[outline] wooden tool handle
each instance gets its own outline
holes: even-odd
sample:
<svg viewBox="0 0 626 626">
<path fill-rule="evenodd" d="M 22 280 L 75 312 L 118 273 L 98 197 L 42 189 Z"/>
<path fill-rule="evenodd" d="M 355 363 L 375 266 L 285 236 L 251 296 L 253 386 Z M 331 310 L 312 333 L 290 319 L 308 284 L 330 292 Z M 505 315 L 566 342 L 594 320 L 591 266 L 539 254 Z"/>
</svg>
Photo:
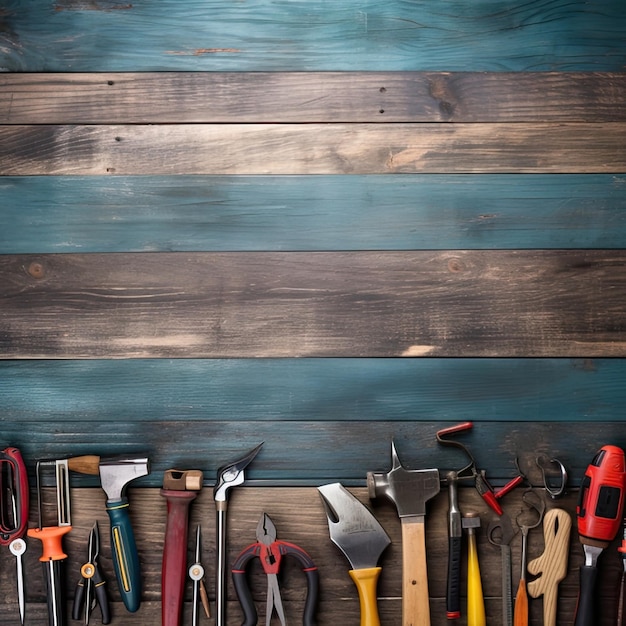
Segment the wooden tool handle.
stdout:
<svg viewBox="0 0 626 626">
<path fill-rule="evenodd" d="M 402 530 L 403 574 L 403 605 L 402 609 L 403 619 L 403 626 L 430 626 L 430 617 L 425 536 L 425 525 L 423 517 L 409 518 L 401 518 Z"/>
<path fill-rule="evenodd" d="M 570 534 L 572 523 L 569 513 L 561 509 L 552 509 L 546 514 L 543 525 L 545 550 L 541 556 L 529 562 L 527 570 L 534 575 L 539 575 L 536 579 L 528 583 L 528 594 L 532 597 L 544 596 L 543 601 L 544 626 L 556 626 L 557 616 L 558 584 L 567 576 L 567 569 Z"/>
<path fill-rule="evenodd" d="M 100 457 L 96 455 L 85 455 L 83 456 L 73 457 L 68 459 L 68 468 L 73 471 L 84 474 L 95 475 L 99 475 L 99 469 Z"/>
</svg>

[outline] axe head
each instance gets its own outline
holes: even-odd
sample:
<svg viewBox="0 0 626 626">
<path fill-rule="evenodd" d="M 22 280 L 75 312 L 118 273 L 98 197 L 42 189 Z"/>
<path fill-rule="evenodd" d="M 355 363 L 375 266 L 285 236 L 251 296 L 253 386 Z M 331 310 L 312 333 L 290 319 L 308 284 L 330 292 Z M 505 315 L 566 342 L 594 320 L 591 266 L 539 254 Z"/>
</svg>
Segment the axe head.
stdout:
<svg viewBox="0 0 626 626">
<path fill-rule="evenodd" d="M 101 481 L 101 485 L 106 494 L 109 501 L 114 501 L 121 500 L 124 495 L 126 485 L 133 480 L 140 477 L 148 475 L 150 471 L 149 459 L 147 457 L 137 458 L 118 458 L 100 459 L 99 470 Z"/>
<path fill-rule="evenodd" d="M 327 516 L 331 541 L 337 545 L 349 561 L 353 570 L 376 567 L 379 557 L 391 541 L 386 532 L 368 508 L 339 483 L 334 483 L 318 487 Z"/>
</svg>

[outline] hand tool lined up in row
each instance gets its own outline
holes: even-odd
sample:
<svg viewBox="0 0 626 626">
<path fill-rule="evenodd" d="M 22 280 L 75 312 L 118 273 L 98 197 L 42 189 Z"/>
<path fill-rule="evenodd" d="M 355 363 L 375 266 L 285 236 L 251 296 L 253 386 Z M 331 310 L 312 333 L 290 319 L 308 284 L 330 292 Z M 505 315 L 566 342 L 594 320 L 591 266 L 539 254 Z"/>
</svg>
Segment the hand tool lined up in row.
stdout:
<svg viewBox="0 0 626 626">
<path fill-rule="evenodd" d="M 64 626 L 61 565 L 66 556 L 61 545 L 62 538 L 71 528 L 69 500 L 69 470 L 99 475 L 107 497 L 107 509 L 111 522 L 113 556 L 120 592 L 129 611 L 139 606 L 139 566 L 124 491 L 128 482 L 149 472 L 147 459 L 108 460 L 97 457 L 76 457 L 37 464 L 37 485 L 39 516 L 38 528 L 29 530 L 28 534 L 41 540 L 43 545 L 42 561 L 47 583 L 50 625 Z M 403 623 L 427 626 L 430 622 L 425 551 L 425 524 L 426 503 L 440 491 L 439 470 L 408 470 L 402 465 L 392 441 L 392 469 L 386 473 L 369 472 L 367 476 L 370 498 L 385 496 L 395 505 L 401 521 L 403 545 Z M 581 569 L 580 594 L 576 615 L 576 626 L 586 626 L 593 623 L 595 613 L 593 602 L 598 557 L 621 528 L 626 484 L 626 467 L 623 451 L 615 446 L 604 446 L 590 464 L 583 480 L 577 511 L 579 533 L 585 554 L 585 564 Z M 364 505 L 347 507 L 345 490 L 337 490 L 338 483 L 333 490 L 320 487 L 333 541 L 338 544 L 353 566 L 351 575 L 359 590 L 363 624 L 378 624 L 375 587 L 379 572 L 377 561 L 390 540 Z M 544 565 L 553 561 L 549 554 L 553 544 L 568 545 L 558 533 L 568 525 L 555 514 L 544 525 L 546 555 L 528 564 L 528 572 L 540 577 L 525 586 L 526 559 L 524 544 L 522 550 L 522 572 L 516 605 L 515 625 L 529 622 L 525 593 L 535 596 L 544 595 L 544 614 L 551 613 L 556 605 L 555 588 L 562 577 L 562 563 L 550 570 Z M 1 457 L 2 499 L 0 538 L 7 544 L 15 541 L 25 529 L 21 521 L 25 519 L 22 492 L 28 493 L 21 479 L 25 473 L 13 449 L 7 448 Z M 214 491 L 217 514 L 218 556 L 216 602 L 224 604 L 223 568 L 226 551 L 226 505 L 229 489 L 244 482 L 244 470 L 260 450 L 260 444 L 245 456 L 220 468 Z M 102 578 L 97 566 L 99 541 L 97 524 L 89 535 L 88 556 L 77 591 L 74 611 L 80 614 L 83 608 L 86 623 L 96 602 L 100 603 L 104 624 L 110 619 L 102 594 Z M 469 599 L 473 623 L 480 624 L 484 614 L 474 535 L 479 523 L 467 514 L 460 525 L 469 531 Z M 348 533 L 332 531 L 345 513 L 344 509 L 358 512 L 357 520 L 378 538 L 364 563 L 359 555 L 365 548 L 361 541 L 351 546 Z M 47 466 L 54 467 L 57 487 L 57 526 L 44 526 L 42 517 L 40 471 Z M 187 482 L 172 491 L 192 492 L 192 496 L 168 498 L 168 523 L 170 519 L 170 500 L 184 500 L 183 513 L 171 514 L 182 519 L 185 545 L 187 539 L 188 505 L 202 485 L 201 472 L 193 487 Z M 202 596 L 199 528 L 196 534 L 196 563 L 188 570 L 196 585 L 197 597 Z M 274 525 L 264 515 L 262 536 L 268 557 L 277 558 L 270 548 L 276 543 Z M 529 528 L 539 525 L 541 519 L 532 523 L 517 519 L 525 544 Z M 273 585 L 267 598 L 280 614 L 280 596 Z M 168 550 L 166 533 L 163 580 L 168 580 L 165 565 L 174 553 Z M 18 595 L 24 591 L 20 581 L 21 549 L 13 550 L 18 557 Z M 481 474 L 471 456 L 471 478 Z M 451 521 L 459 513 L 451 495 Z M 524 502 L 540 514 L 544 512 L 524 498 Z M 556 497 L 558 489 L 549 488 L 549 496 Z M 175 586 L 185 579 L 174 575 Z M 482 482 L 475 487 L 483 497 Z M 456 484 L 450 473 L 448 486 Z M 222 608 L 221 623 L 226 623 Z M 23 622 L 23 600 L 20 607 Z M 448 434 L 460 429 L 447 429 Z"/>
<path fill-rule="evenodd" d="M 21 624 L 25 622 L 24 578 L 22 556 L 26 549 L 24 535 L 42 542 L 41 560 L 45 582 L 50 626 L 66 626 L 66 592 L 64 579 L 63 564 L 67 557 L 63 548 L 63 537 L 71 531 L 70 471 L 99 475 L 102 487 L 107 496 L 106 508 L 111 524 L 111 540 L 115 570 L 121 595 L 128 610 L 138 610 L 141 596 L 139 562 L 128 510 L 128 500 L 125 495 L 126 486 L 132 480 L 149 472 L 148 458 L 102 458 L 95 456 L 83 456 L 66 459 L 38 461 L 36 465 L 38 526 L 27 530 L 29 511 L 29 490 L 26 470 L 22 456 L 17 448 L 6 448 L 0 455 L 1 526 L 0 531 L 0 544 L 8 546 L 17 559 L 17 579 L 18 601 Z M 99 552 L 99 535 L 97 524 L 90 533 L 88 545 L 88 560 L 82 568 L 75 598 L 73 614 L 83 614 L 86 624 L 95 603 L 100 604 L 104 625 L 110 620 L 109 609 L 104 590 L 104 582 L 97 563 Z M 56 525 L 44 525 L 41 482 L 42 469 L 54 469 L 56 494 Z"/>
</svg>

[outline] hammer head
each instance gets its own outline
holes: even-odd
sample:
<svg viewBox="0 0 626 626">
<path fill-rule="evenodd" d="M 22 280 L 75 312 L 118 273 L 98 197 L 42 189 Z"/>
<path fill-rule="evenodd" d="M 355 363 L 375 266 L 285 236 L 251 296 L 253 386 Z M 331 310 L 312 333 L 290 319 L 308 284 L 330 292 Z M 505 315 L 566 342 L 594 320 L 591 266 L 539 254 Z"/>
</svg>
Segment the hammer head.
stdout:
<svg viewBox="0 0 626 626">
<path fill-rule="evenodd" d="M 149 474 L 150 470 L 148 457 L 138 458 L 119 458 L 100 459 L 99 470 L 102 487 L 106 494 L 109 501 L 116 501 L 122 499 L 127 484 L 135 479 Z"/>
<path fill-rule="evenodd" d="M 392 441 L 392 469 L 387 474 L 368 472 L 367 479 L 369 494 L 371 498 L 384 496 L 390 499 L 396 506 L 399 517 L 424 516 L 426 512 L 426 502 L 438 494 L 440 490 L 439 473 L 437 469 L 415 470 L 409 470 L 402 466 Z"/>
</svg>

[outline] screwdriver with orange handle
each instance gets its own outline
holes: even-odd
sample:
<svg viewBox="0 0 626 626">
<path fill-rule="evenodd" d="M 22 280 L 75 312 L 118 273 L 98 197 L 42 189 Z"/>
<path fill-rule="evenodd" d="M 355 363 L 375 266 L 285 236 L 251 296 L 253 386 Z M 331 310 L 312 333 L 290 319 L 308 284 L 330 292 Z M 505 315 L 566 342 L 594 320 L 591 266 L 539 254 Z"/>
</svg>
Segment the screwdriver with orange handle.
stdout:
<svg viewBox="0 0 626 626">
<path fill-rule="evenodd" d="M 43 552 L 39 560 L 42 564 L 46 584 L 49 626 L 65 626 L 67 622 L 66 617 L 66 601 L 65 586 L 63 580 L 63 564 L 67 556 L 63 550 L 62 539 L 71 529 L 69 478 L 69 469 L 66 460 L 37 462 L 36 469 L 38 509 L 38 527 L 27 530 L 27 535 L 42 542 Z M 44 526 L 42 513 L 41 472 L 42 467 L 54 467 L 55 471 L 57 503 L 57 526 Z"/>
<path fill-rule="evenodd" d="M 575 626 L 593 626 L 597 621 L 594 599 L 598 557 L 616 536 L 621 526 L 626 488 L 626 458 L 622 449 L 612 445 L 605 445 L 597 453 L 587 468 L 582 482 L 576 511 L 577 515 L 579 538 L 584 550 L 585 562 L 580 569 L 580 587 L 576 611 Z"/>
</svg>

